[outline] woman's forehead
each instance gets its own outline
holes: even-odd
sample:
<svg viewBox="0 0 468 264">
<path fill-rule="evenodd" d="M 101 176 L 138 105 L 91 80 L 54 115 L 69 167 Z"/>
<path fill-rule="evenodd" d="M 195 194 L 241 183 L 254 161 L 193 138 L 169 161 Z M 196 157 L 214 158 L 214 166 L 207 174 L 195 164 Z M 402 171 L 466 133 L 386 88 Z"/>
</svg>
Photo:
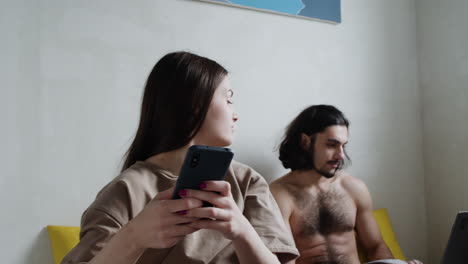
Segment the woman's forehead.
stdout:
<svg viewBox="0 0 468 264">
<path fill-rule="evenodd" d="M 227 93 L 231 94 L 232 92 L 232 87 L 228 77 L 227 76 L 223 78 L 223 79 L 220 83 L 217 90 L 222 93 Z"/>
</svg>

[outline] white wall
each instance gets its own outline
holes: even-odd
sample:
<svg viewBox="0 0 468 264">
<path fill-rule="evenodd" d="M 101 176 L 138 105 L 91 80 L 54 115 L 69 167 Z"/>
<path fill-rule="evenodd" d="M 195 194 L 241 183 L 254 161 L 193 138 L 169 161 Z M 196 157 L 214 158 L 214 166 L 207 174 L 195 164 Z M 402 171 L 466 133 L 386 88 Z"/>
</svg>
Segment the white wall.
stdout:
<svg viewBox="0 0 468 264">
<path fill-rule="evenodd" d="M 2 170 L 0 174 L 0 206 L 1 210 L 0 223 L 0 257 L 3 263 L 35 263 L 35 259 L 51 260 L 49 246 L 45 241 L 46 235 L 43 231 L 43 221 L 50 213 L 51 209 L 40 203 L 39 198 L 50 190 L 45 186 L 52 183 L 42 182 L 38 179 L 40 168 L 40 163 L 38 159 L 40 155 L 40 102 L 41 92 L 39 66 L 39 5 L 34 1 L 3 1 L 0 10 L 0 30 L 1 34 L 0 49 L 0 79 L 1 85 L 0 108 L 1 123 L 0 136 L 0 158 Z"/>
<path fill-rule="evenodd" d="M 235 105 L 241 118 L 237 125 L 235 149 L 237 159 L 257 168 L 269 181 L 285 173 L 273 152 L 287 123 L 307 105 L 322 103 L 334 104 L 344 111 L 351 121 L 350 152 L 353 162 L 350 172 L 367 182 L 377 207 L 388 207 L 398 239 L 408 257 L 426 258 L 426 229 L 422 151 L 421 116 L 419 97 L 414 0 L 363 0 L 343 1 L 343 24 L 336 25 L 186 0 L 118 1 L 79 1 L 45 0 L 38 7 L 25 2 L 15 2 L 13 10 L 2 9 L 2 26 L 11 36 L 0 52 L 11 63 L 24 65 L 7 71 L 5 104 L 11 109 L 6 120 L 5 151 L 7 173 L 1 173 L 2 202 L 9 212 L 1 219 L 1 258 L 4 263 L 50 263 L 49 242 L 43 228 L 48 224 L 78 225 L 81 213 L 94 198 L 97 191 L 116 175 L 120 160 L 136 128 L 141 93 L 146 76 L 157 59 L 168 52 L 183 49 L 213 58 L 229 69 L 235 89 Z M 22 31 L 31 40 L 27 43 L 20 36 Z"/>
<path fill-rule="evenodd" d="M 440 263 L 456 213 L 460 211 L 468 211 L 468 173 L 466 169 L 468 153 L 468 80 L 468 37 L 466 30 L 468 23 L 468 2 L 463 0 L 438 1 L 434 0 L 417 1 L 418 12 L 419 46 L 422 98 L 424 110 L 424 150 L 427 194 L 427 204 L 429 249 L 430 263 Z"/>
</svg>

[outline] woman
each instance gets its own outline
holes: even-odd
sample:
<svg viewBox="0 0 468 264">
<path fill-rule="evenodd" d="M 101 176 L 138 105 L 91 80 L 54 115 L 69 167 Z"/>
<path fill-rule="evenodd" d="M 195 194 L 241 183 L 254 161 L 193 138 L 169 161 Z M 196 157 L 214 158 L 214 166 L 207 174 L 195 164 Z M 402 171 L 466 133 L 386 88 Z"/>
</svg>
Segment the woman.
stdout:
<svg viewBox="0 0 468 264">
<path fill-rule="evenodd" d="M 139 128 L 127 154 L 121 174 L 99 192 L 95 200 L 82 216 L 80 243 L 64 258 L 63 263 L 278 263 L 295 259 L 298 254 L 291 236 L 285 226 L 278 208 L 265 180 L 249 167 L 233 161 L 224 181 L 208 181 L 201 185 L 202 190 L 182 190 L 179 194 L 184 197 L 179 200 L 169 200 L 188 147 L 194 145 L 227 146 L 232 143 L 233 125 L 238 119 L 232 108 L 232 92 L 226 70 L 217 63 L 209 59 L 185 52 L 168 53 L 157 63 L 150 74 L 144 92 Z M 203 201 L 211 203 L 215 207 L 202 207 Z"/>
</svg>

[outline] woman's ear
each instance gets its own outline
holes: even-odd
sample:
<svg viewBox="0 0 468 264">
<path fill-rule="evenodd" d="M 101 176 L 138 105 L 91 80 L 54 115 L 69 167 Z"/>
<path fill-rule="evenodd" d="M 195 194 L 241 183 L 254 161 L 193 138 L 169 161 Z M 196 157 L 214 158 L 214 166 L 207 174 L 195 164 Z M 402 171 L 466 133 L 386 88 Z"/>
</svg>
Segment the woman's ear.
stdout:
<svg viewBox="0 0 468 264">
<path fill-rule="evenodd" d="M 312 138 L 308 135 L 304 133 L 301 133 L 301 144 L 302 148 L 304 148 L 306 150 L 310 149 L 311 139 Z"/>
</svg>

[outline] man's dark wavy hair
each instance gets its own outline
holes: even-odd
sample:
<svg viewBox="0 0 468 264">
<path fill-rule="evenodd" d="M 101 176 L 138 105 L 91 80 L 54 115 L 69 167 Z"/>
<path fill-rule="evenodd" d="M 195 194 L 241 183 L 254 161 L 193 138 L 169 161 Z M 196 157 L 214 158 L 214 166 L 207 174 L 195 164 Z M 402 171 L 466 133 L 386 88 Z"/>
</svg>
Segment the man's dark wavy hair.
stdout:
<svg viewBox="0 0 468 264">
<path fill-rule="evenodd" d="M 285 168 L 289 168 L 292 170 L 303 170 L 314 169 L 314 149 L 316 134 L 324 131 L 327 127 L 335 125 L 341 125 L 349 128 L 349 122 L 342 112 L 335 107 L 330 105 L 313 105 L 303 110 L 292 122 L 291 122 L 287 128 L 282 142 L 279 147 L 279 158 Z M 302 132 L 303 133 L 311 137 L 311 144 L 309 149 L 304 148 L 302 144 L 301 137 Z M 342 169 L 346 163 L 350 162 L 350 158 L 345 151 L 345 159 L 340 164 L 338 169 Z"/>
</svg>

